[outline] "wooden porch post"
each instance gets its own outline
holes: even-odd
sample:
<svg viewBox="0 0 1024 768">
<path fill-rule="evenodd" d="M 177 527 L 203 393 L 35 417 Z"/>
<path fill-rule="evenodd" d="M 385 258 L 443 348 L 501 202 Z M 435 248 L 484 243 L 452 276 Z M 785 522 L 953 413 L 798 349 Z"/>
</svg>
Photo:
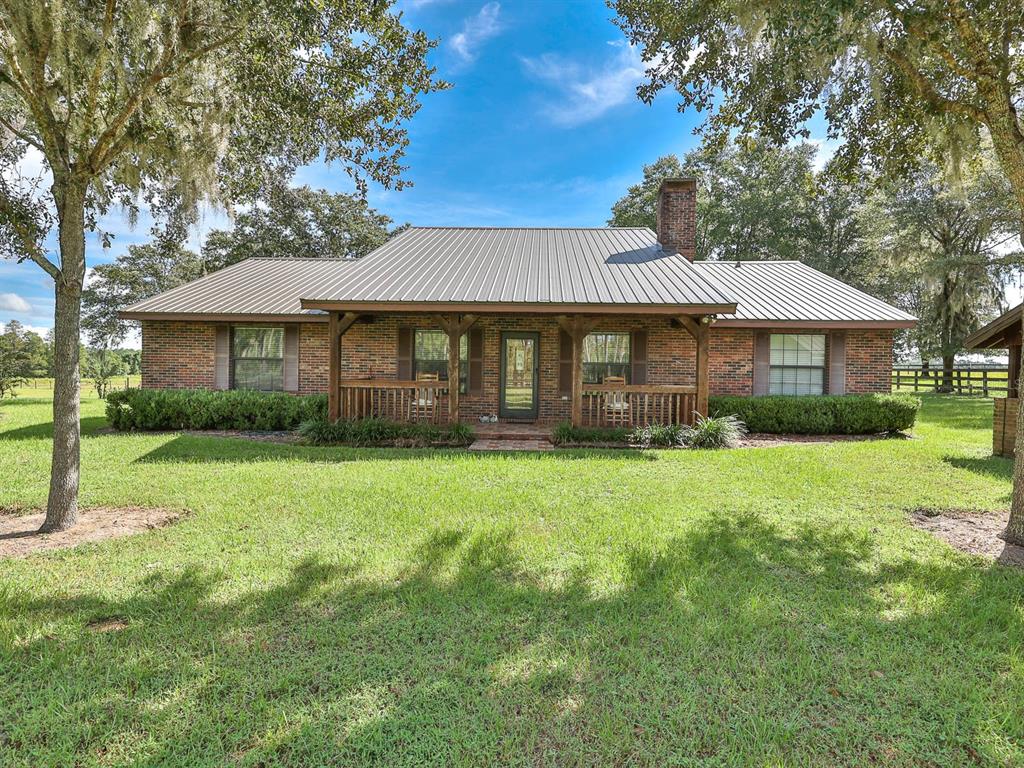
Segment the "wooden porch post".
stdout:
<svg viewBox="0 0 1024 768">
<path fill-rule="evenodd" d="M 475 322 L 477 318 L 474 314 L 461 316 L 454 314 L 445 316 L 437 316 L 436 321 L 448 337 L 449 348 L 448 365 L 448 380 L 449 422 L 453 424 L 458 423 L 460 416 L 459 409 L 460 387 L 460 344 L 461 338 Z"/>
<path fill-rule="evenodd" d="M 557 321 L 560 327 L 569 335 L 572 342 L 572 358 L 571 417 L 572 425 L 577 427 L 582 426 L 583 360 L 583 346 L 585 337 L 596 327 L 598 321 L 584 316 L 558 316 Z"/>
<path fill-rule="evenodd" d="M 696 343 L 696 396 L 695 411 L 702 416 L 707 417 L 709 408 L 708 402 L 709 396 L 709 342 L 710 326 L 714 320 L 713 316 L 708 315 L 695 318 L 688 316 L 680 316 L 675 319 L 694 339 Z"/>
<path fill-rule="evenodd" d="M 1007 393 L 1007 398 L 1017 398 L 1019 395 L 1019 383 L 1018 379 L 1021 367 L 1021 354 L 1022 346 L 1019 344 L 1009 346 Z"/>
<path fill-rule="evenodd" d="M 358 313 L 348 312 L 343 314 L 331 310 L 329 314 L 329 360 L 328 383 L 328 419 L 332 422 L 337 421 L 340 416 L 340 375 L 341 337 L 358 318 Z"/>
</svg>

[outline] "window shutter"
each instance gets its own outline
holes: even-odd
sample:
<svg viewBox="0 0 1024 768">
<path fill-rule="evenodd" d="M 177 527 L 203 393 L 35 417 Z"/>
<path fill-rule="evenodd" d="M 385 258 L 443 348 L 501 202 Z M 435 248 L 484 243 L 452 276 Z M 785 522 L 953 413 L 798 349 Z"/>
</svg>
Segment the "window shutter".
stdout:
<svg viewBox="0 0 1024 768">
<path fill-rule="evenodd" d="M 472 328 L 469 330 L 468 347 L 469 366 L 468 377 L 468 391 L 476 393 L 483 392 L 483 376 L 484 334 L 482 328 Z"/>
<path fill-rule="evenodd" d="M 299 325 L 286 325 L 284 332 L 284 358 L 283 389 L 288 392 L 297 392 L 299 388 L 298 352 L 299 342 Z"/>
<path fill-rule="evenodd" d="M 230 387 L 230 327 L 226 325 L 216 325 L 215 330 L 215 347 L 214 354 L 215 358 L 214 389 L 225 390 Z"/>
<path fill-rule="evenodd" d="M 562 393 L 572 393 L 572 339 L 564 330 L 560 330 L 559 335 L 559 391 Z"/>
<path fill-rule="evenodd" d="M 647 385 L 648 359 L 647 340 L 648 334 L 646 330 L 635 330 L 631 336 L 631 346 L 630 350 L 631 360 L 631 384 Z"/>
<path fill-rule="evenodd" d="M 829 368 L 828 393 L 836 395 L 845 394 L 846 358 L 846 331 L 831 331 L 829 338 Z"/>
<path fill-rule="evenodd" d="M 409 327 L 400 327 L 398 330 L 397 353 L 397 379 L 407 381 L 413 379 L 413 356 L 414 330 Z"/>
<path fill-rule="evenodd" d="M 771 347 L 770 334 L 766 332 L 756 332 L 754 339 L 752 395 L 766 395 L 769 391 L 770 353 Z"/>
</svg>

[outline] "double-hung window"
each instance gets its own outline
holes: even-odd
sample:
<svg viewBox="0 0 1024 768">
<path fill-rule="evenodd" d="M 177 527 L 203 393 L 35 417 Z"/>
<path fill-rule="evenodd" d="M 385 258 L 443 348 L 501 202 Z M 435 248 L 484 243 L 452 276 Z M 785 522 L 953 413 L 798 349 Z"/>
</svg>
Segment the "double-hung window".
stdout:
<svg viewBox="0 0 1024 768">
<path fill-rule="evenodd" d="M 413 364 L 413 377 L 417 378 L 421 373 L 438 374 L 439 381 L 448 381 L 448 358 L 449 350 L 448 335 L 440 330 L 415 329 Z M 460 393 L 467 392 L 468 372 L 468 337 L 464 334 L 460 340 Z"/>
<path fill-rule="evenodd" d="M 232 387 L 236 389 L 245 389 L 269 391 L 283 391 L 284 379 L 284 329 L 280 327 L 234 327 L 232 333 Z"/>
<path fill-rule="evenodd" d="M 773 334 L 770 338 L 769 394 L 792 395 L 819 395 L 824 393 L 826 354 L 825 334 Z"/>
<path fill-rule="evenodd" d="M 622 377 L 629 383 L 630 377 L 630 333 L 591 333 L 585 337 L 583 349 L 583 383 L 597 384 L 602 383 L 607 376 Z"/>
</svg>

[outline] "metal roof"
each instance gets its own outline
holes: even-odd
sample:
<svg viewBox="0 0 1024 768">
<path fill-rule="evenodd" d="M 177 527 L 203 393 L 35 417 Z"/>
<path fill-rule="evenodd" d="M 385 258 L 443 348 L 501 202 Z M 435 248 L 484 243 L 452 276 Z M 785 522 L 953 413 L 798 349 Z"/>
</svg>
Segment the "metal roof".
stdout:
<svg viewBox="0 0 1024 768">
<path fill-rule="evenodd" d="M 667 312 L 692 307 L 718 314 L 722 325 L 755 325 L 768 322 L 811 323 L 905 327 L 914 324 L 914 317 L 799 262 L 693 262 L 661 249 L 653 232 L 645 228 L 410 228 L 359 261 L 309 258 L 251 258 L 134 305 L 120 313 L 127 319 L 174 318 L 287 320 L 299 318 L 325 320 L 321 307 L 363 305 L 360 311 L 384 311 L 398 308 L 437 311 L 446 306 L 497 311 L 562 311 L 573 305 L 583 310 L 634 313 L 649 311 Z"/>
<path fill-rule="evenodd" d="M 713 279 L 738 302 L 735 313 L 719 314 L 718 325 L 745 325 L 775 321 L 856 324 L 873 324 L 882 327 L 910 327 L 917 322 L 913 316 L 798 261 L 701 261 L 692 265 L 700 272 Z"/>
<path fill-rule="evenodd" d="M 301 309 L 300 296 L 321 291 L 325 285 L 334 285 L 343 274 L 358 264 L 355 260 L 304 258 L 250 258 L 133 305 L 121 313 L 126 319 L 141 319 L 154 315 L 265 315 L 269 316 L 322 315 L 319 311 Z"/>
<path fill-rule="evenodd" d="M 965 349 L 997 348 L 1007 348 L 1012 345 L 1020 344 L 1021 336 L 1021 316 L 1024 304 L 1020 304 L 1001 315 L 983 327 L 966 337 L 963 344 Z"/>
<path fill-rule="evenodd" d="M 581 305 L 625 308 L 651 305 L 669 308 L 702 307 L 734 308 L 735 300 L 682 256 L 662 250 L 653 232 L 646 228 L 494 228 L 412 227 L 361 259 L 357 267 L 339 274 L 334 282 L 303 294 L 303 307 L 331 307 L 345 303 L 425 304 L 556 305 Z"/>
</svg>

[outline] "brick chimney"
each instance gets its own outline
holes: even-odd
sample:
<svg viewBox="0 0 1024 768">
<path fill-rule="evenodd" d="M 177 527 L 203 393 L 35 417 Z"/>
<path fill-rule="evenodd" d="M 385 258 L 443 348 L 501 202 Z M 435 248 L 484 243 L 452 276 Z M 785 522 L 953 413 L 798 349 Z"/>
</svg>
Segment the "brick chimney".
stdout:
<svg viewBox="0 0 1024 768">
<path fill-rule="evenodd" d="M 696 180 L 692 178 L 667 178 L 662 183 L 658 192 L 656 212 L 657 239 L 665 251 L 679 253 L 692 262 L 695 256 L 696 230 Z"/>
</svg>

